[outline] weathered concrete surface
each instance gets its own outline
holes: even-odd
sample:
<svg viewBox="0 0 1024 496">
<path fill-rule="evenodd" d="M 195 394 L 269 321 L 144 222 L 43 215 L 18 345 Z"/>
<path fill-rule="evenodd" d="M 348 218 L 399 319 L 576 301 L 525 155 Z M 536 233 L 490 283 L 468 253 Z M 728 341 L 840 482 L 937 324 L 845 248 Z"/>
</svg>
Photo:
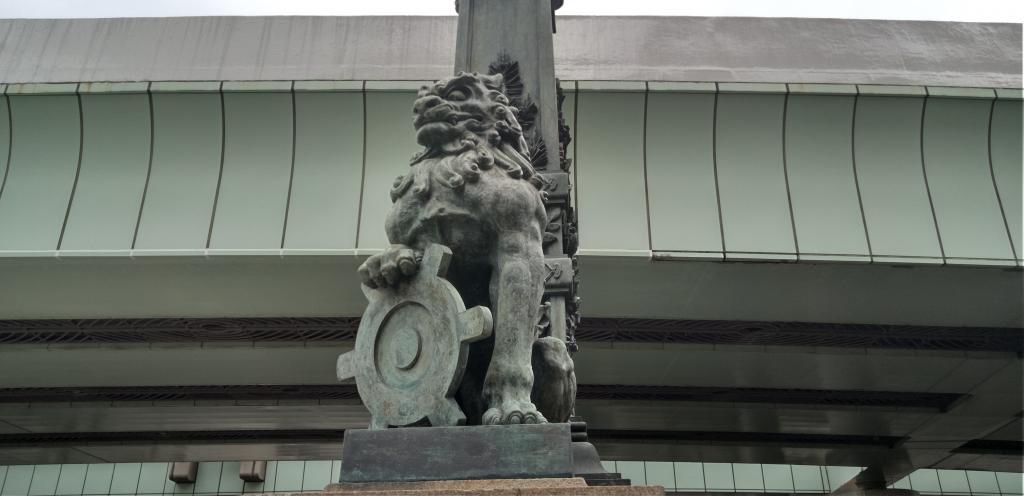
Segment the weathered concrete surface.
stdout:
<svg viewBox="0 0 1024 496">
<path fill-rule="evenodd" d="M 506 478 L 564 478 L 573 476 L 573 467 L 569 424 L 535 424 L 530 425 L 474 426 L 389 429 L 385 430 L 346 430 L 344 439 L 341 472 L 341 480 L 346 483 L 395 482 Z"/>
<path fill-rule="evenodd" d="M 634 80 L 894 84 L 982 87 L 1021 87 L 1021 24 L 777 18 L 643 17 L 560 17 L 554 42 L 557 77 L 573 80 Z M 188 80 L 432 80 L 452 75 L 457 18 L 453 17 L 219 17 L 41 20 L 0 20 L 0 82 L 137 81 Z"/>
</svg>

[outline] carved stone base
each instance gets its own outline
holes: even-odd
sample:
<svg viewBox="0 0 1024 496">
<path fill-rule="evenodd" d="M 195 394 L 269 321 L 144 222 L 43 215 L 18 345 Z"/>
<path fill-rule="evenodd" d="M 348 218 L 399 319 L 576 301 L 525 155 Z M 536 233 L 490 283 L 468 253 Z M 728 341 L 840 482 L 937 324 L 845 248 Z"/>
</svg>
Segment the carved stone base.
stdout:
<svg viewBox="0 0 1024 496">
<path fill-rule="evenodd" d="M 426 496 L 459 495 L 516 496 L 520 495 L 581 496 L 596 495 L 609 496 L 662 496 L 666 493 L 661 486 L 613 486 L 591 487 L 581 478 L 545 478 L 539 479 L 451 480 L 392 483 L 348 483 L 332 484 L 320 492 L 296 493 L 290 496 L 376 496 L 393 495 Z"/>
</svg>

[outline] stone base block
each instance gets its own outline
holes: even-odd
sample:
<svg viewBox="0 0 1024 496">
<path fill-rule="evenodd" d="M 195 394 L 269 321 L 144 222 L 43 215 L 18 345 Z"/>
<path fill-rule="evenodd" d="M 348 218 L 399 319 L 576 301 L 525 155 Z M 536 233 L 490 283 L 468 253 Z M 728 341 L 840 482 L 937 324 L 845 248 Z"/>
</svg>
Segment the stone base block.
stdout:
<svg viewBox="0 0 1024 496">
<path fill-rule="evenodd" d="M 341 472 L 341 483 L 405 482 L 437 480 L 571 478 L 575 476 L 569 424 L 537 424 L 530 425 L 473 426 L 409 428 L 378 430 L 346 430 L 344 439 Z"/>
</svg>

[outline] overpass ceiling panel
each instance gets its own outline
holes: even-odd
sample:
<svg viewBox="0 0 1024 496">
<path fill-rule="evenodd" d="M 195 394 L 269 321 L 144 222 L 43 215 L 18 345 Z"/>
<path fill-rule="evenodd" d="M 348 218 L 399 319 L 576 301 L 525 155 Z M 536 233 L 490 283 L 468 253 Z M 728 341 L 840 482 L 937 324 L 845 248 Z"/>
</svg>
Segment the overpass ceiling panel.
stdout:
<svg viewBox="0 0 1024 496">
<path fill-rule="evenodd" d="M 766 253 L 775 259 L 796 258 L 783 153 L 783 127 L 785 95 L 771 94 L 722 93 L 718 95 L 715 148 L 726 256 L 762 258 Z"/>
<path fill-rule="evenodd" d="M 78 181 L 71 204 L 64 236 L 58 250 L 127 250 L 131 249 L 149 167 L 151 128 L 150 106 L 147 94 L 81 94 L 83 136 L 82 155 Z"/>
<path fill-rule="evenodd" d="M 852 127 L 855 96 L 791 95 L 787 100 L 785 142 L 787 173 L 791 194 L 795 228 L 801 259 L 813 260 L 820 257 L 838 256 L 846 260 L 870 261 L 852 160 Z"/>
<path fill-rule="evenodd" d="M 663 350 L 601 348 L 585 342 L 575 357 L 578 379 L 581 384 L 632 385 L 730 388 L 764 388 L 857 391 L 927 392 L 949 372 L 965 373 L 965 367 L 956 365 L 963 360 L 942 352 L 905 352 L 898 354 L 878 354 L 850 349 L 850 353 L 743 351 L 741 346 L 721 346 L 717 350 L 695 351 L 684 346 L 670 346 Z M 351 342 L 304 346 L 277 344 L 180 344 L 141 345 L 67 346 L 56 345 L 51 349 L 29 345 L 8 347 L 0 353 L 0 388 L 49 387 L 111 387 L 245 384 L 335 384 L 334 365 L 337 355 L 351 349 Z M 1011 375 L 1021 367 L 1007 366 L 979 388 L 945 392 L 953 394 L 969 393 L 994 397 L 1019 394 L 1020 378 Z M 967 402 L 963 414 L 1012 415 L 1017 411 L 996 410 Z M 992 359 L 1005 365 L 1005 359 Z M 981 368 L 986 364 L 973 361 Z"/>
<path fill-rule="evenodd" d="M 580 256 L 581 273 L 585 274 L 583 317 L 748 321 L 805 322 L 856 324 L 1021 327 L 1023 289 L 1020 273 L 999 268 L 918 266 L 911 270 L 878 264 L 739 263 L 653 261 L 638 257 L 602 257 Z M 82 319 L 176 317 L 192 318 L 358 316 L 366 308 L 355 271 L 360 258 L 352 256 L 266 256 L 96 258 L 13 258 L 0 261 L 0 319 Z"/>
<path fill-rule="evenodd" d="M 754 432 L 885 436 L 903 437 L 936 413 L 933 411 L 898 411 L 882 409 L 830 409 L 807 407 L 774 405 L 730 404 L 710 405 L 706 403 L 674 402 L 634 402 L 599 400 L 582 400 L 577 402 L 576 413 L 587 421 L 589 429 L 633 429 L 679 431 Z"/>
<path fill-rule="evenodd" d="M 6 180 L 0 201 L 0 250 L 56 251 L 76 177 L 80 152 L 79 147 L 81 135 L 79 102 L 75 95 L 59 94 L 9 95 L 12 126 L 10 161 L 6 173 Z"/>
<path fill-rule="evenodd" d="M 217 93 L 153 93 L 153 153 L 151 169 L 134 248 L 140 250 L 201 250 L 206 249 L 221 163 L 223 130 L 221 96 Z"/>
<path fill-rule="evenodd" d="M 933 465 L 933 468 L 942 469 L 961 470 L 965 471 L 972 490 L 976 494 L 986 493 L 991 494 L 1000 494 L 1000 488 L 996 481 L 996 472 L 1022 472 L 1022 456 L 964 454 L 954 454 Z"/>
<path fill-rule="evenodd" d="M 366 304 L 356 276 L 357 258 L 350 256 L 321 256 L 283 257 L 276 256 L 164 257 L 105 258 L 69 257 L 58 261 L 51 258 L 14 259 L 0 262 L 4 277 L 0 278 L 0 314 L 7 318 L 28 318 L 51 319 L 63 315 L 70 318 L 119 316 L 143 318 L 155 316 L 209 317 L 213 318 L 348 315 L 361 315 Z M 210 223 L 208 217 L 203 224 L 201 236 L 204 240 Z"/>
<path fill-rule="evenodd" d="M 338 355 L 350 349 L 352 344 L 319 347 L 274 346 L 260 347 L 233 346 L 221 347 L 212 344 L 202 347 L 196 345 L 138 346 L 92 350 L 85 348 L 58 350 L 15 348 L 0 351 L 0 387 L 135 385 L 272 384 L 331 384 L 336 382 L 335 363 Z"/>
<path fill-rule="evenodd" d="M 365 131 L 366 135 L 363 186 L 361 193 L 361 216 L 357 241 L 357 249 L 382 249 L 389 244 L 384 229 L 386 216 L 391 207 L 389 192 L 396 177 L 408 174 L 410 158 L 422 148 L 416 144 L 415 131 L 410 121 L 416 93 L 412 91 L 367 91 L 365 95 Z"/>
<path fill-rule="evenodd" d="M 883 457 L 889 450 L 880 447 L 864 446 L 793 446 L 761 445 L 757 446 L 722 444 L 703 442 L 684 442 L 643 440 L 631 441 L 590 439 L 604 460 L 688 461 L 710 463 L 775 463 L 817 465 L 864 466 Z M 813 467 L 816 472 L 819 467 Z"/>
<path fill-rule="evenodd" d="M 1011 361 L 970 391 L 972 398 L 957 407 L 952 413 L 958 415 L 1004 416 L 1020 415 L 1024 404 L 1024 360 L 1018 359 Z"/>
<path fill-rule="evenodd" d="M 1 417 L 0 419 L 0 434 L 8 434 L 23 433 L 26 431 L 21 428 L 5 422 Z M 0 479 L 2 479 L 1 475 Z"/>
<path fill-rule="evenodd" d="M 184 460 L 197 461 L 252 460 L 329 460 L 338 458 L 342 452 L 342 441 L 338 440 L 252 443 L 230 443 L 218 442 L 204 443 L 194 442 L 182 443 L 87 445 L 73 448 L 86 455 L 94 456 L 113 463 L 128 463 L 146 460 L 171 462 Z M 8 449 L 0 447 L 0 455 Z M 12 449 L 17 455 L 17 447 Z"/>
<path fill-rule="evenodd" d="M 65 463 L 99 464 L 104 463 L 135 463 L 142 459 L 169 462 L 185 460 L 196 461 L 213 461 L 250 459 L 261 460 L 328 460 L 337 458 L 342 453 L 341 440 L 315 441 L 306 440 L 297 442 L 227 443 L 220 442 L 204 443 L 191 442 L 185 443 L 152 443 L 60 446 L 52 447 L 0 447 L 0 464 Z M 164 481 L 165 494 L 173 494 L 175 484 L 167 480 L 165 473 L 158 481 Z M 273 467 L 276 461 L 269 461 L 268 466 L 268 481 L 273 482 Z M 182 490 L 192 491 L 192 485 L 185 485 Z M 82 491 L 81 482 L 75 490 Z"/>
<path fill-rule="evenodd" d="M 929 391 L 938 393 L 949 392 L 964 392 L 971 391 L 991 378 L 1012 362 L 1012 355 L 1006 355 L 1001 359 L 993 359 L 994 357 L 975 356 L 969 355 L 957 365 L 955 369 L 941 380 L 931 387 Z"/>
<path fill-rule="evenodd" d="M 802 351 L 784 350 L 780 347 L 764 347 L 681 345 L 667 345 L 662 351 L 649 344 L 645 350 L 639 346 L 601 347 L 597 343 L 585 342 L 574 357 L 578 379 L 581 384 L 613 384 L 724 387 L 780 388 L 877 391 L 929 391 L 953 370 L 969 375 L 972 367 L 988 371 L 993 367 L 986 361 L 966 359 L 951 353 L 904 350 L 878 353 L 857 349 L 823 348 L 806 348 Z M 999 391 L 1012 391 L 1016 384 L 1007 375 L 1007 381 L 990 386 Z M 1006 356 L 990 360 L 1003 368 L 1008 364 Z M 949 393 L 967 393 L 972 388 L 965 388 Z"/>
<path fill-rule="evenodd" d="M 997 429 L 1008 421 L 1008 416 L 1002 415 L 961 415 L 955 409 L 953 412 L 935 416 L 910 433 L 910 439 L 907 443 L 907 447 L 920 448 L 944 448 L 948 450 L 952 450 L 965 443 L 978 437 L 983 433 Z"/>
<path fill-rule="evenodd" d="M 1016 441 L 1020 441 L 1024 440 L 1024 419 L 1018 417 L 1002 427 L 985 436 L 984 439 L 989 440 Z"/>
<path fill-rule="evenodd" d="M 659 384 L 714 386 L 729 385 L 739 387 L 896 391 L 927 391 L 931 386 L 957 367 L 963 358 L 942 353 L 922 354 L 898 350 L 893 353 L 867 353 L 860 349 L 820 348 L 814 350 L 784 351 L 772 348 L 751 347 L 749 351 L 735 350 L 728 346 L 719 346 L 712 349 L 665 353 L 673 359 L 671 365 Z"/>
<path fill-rule="evenodd" d="M 649 261 L 645 259 L 581 256 L 580 271 L 587 278 L 582 290 L 584 317 L 612 317 L 787 321 L 972 326 L 1020 327 L 1024 286 L 1019 273 L 993 268 L 957 267 L 917 267 L 912 270 L 882 265 L 848 264 L 792 264 Z"/>
<path fill-rule="evenodd" d="M 997 100 L 992 109 L 990 138 L 992 171 L 997 187 L 1001 205 L 1010 234 L 1018 263 L 1023 259 L 1022 253 L 1024 241 L 1022 237 L 1024 204 L 1022 197 L 1022 172 L 1024 160 L 1022 154 L 1022 102 L 1018 100 Z"/>
<path fill-rule="evenodd" d="M 922 137 L 923 159 L 937 223 L 945 255 L 950 262 L 971 263 L 973 259 L 998 260 L 1015 266 L 1014 257 L 996 193 L 989 161 L 989 124 L 993 101 L 984 99 L 946 98 L 928 98 L 925 103 Z"/>
<path fill-rule="evenodd" d="M 872 254 L 876 260 L 942 263 L 942 253 L 939 243 L 922 166 L 921 147 L 921 130 L 923 99 L 909 97 L 859 96 L 857 104 L 854 128 L 854 159 Z"/>
<path fill-rule="evenodd" d="M 0 95 L 0 198 L 2 198 L 2 183 L 6 175 L 10 151 L 11 119 L 7 97 Z M 4 85 L 0 85 L 0 93 L 6 89 Z"/>
<path fill-rule="evenodd" d="M 287 223 L 283 249 L 355 249 L 363 168 L 363 98 L 360 92 L 296 92 L 294 94 L 295 116 L 295 153 L 293 174 L 289 198 Z"/>
<path fill-rule="evenodd" d="M 652 92 L 648 94 L 646 132 L 646 167 L 652 250 L 698 252 L 722 258 L 722 235 L 719 215 L 714 154 L 714 131 L 716 95 L 712 93 Z"/>
<path fill-rule="evenodd" d="M 294 126 L 291 94 L 284 92 L 267 93 L 253 92 L 223 92 L 224 110 L 224 148 L 219 189 L 215 202 L 214 218 L 209 243 L 210 249 L 273 250 L 281 248 L 292 165 Z"/>
<path fill-rule="evenodd" d="M 371 419 L 365 407 L 356 400 L 322 405 L 261 405 L 256 402 L 249 406 L 230 405 L 220 406 L 192 406 L 192 402 L 181 404 L 177 402 L 128 402 L 111 404 L 95 403 L 77 403 L 72 407 L 62 404 L 6 405 L 0 407 L 0 420 L 23 428 L 22 433 L 117 432 L 272 430 L 335 429 L 365 428 Z"/>
<path fill-rule="evenodd" d="M 591 346 L 584 344 L 581 348 L 581 352 L 574 355 L 575 368 L 578 382 L 597 384 L 661 384 L 675 356 L 671 353 L 643 346 L 614 348 L 603 346 Z"/>
<path fill-rule="evenodd" d="M 577 183 L 578 196 L 580 245 L 582 250 L 610 250 L 645 251 L 650 249 L 648 230 L 644 167 L 644 110 L 645 94 L 641 92 L 603 92 L 581 91 L 577 101 L 577 117 L 578 121 L 576 154 L 578 170 Z"/>
</svg>

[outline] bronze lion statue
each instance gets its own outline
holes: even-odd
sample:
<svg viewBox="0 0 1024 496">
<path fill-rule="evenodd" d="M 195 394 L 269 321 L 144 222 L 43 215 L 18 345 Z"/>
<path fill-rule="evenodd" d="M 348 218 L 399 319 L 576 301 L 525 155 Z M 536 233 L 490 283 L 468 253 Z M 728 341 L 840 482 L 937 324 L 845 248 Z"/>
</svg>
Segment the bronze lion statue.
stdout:
<svg viewBox="0 0 1024 496">
<path fill-rule="evenodd" d="M 450 247 L 453 253 L 447 277 L 458 290 L 468 308 L 480 304 L 491 308 L 494 320 L 493 337 L 472 346 L 465 376 L 456 397 L 470 424 L 509 424 L 566 421 L 571 414 L 576 386 L 571 360 L 562 341 L 552 337 L 537 338 L 545 278 L 543 232 L 548 220 L 541 192 L 543 181 L 530 164 L 528 146 L 518 119 L 519 112 L 504 94 L 504 76 L 463 73 L 421 88 L 413 108 L 417 141 L 425 149 L 412 158 L 410 172 L 396 179 L 391 194 L 393 205 L 385 224 L 391 247 L 365 261 L 358 270 L 364 284 L 373 288 L 393 286 L 417 272 L 423 249 L 432 242 Z M 535 387 L 535 373 L 541 383 Z"/>
</svg>

